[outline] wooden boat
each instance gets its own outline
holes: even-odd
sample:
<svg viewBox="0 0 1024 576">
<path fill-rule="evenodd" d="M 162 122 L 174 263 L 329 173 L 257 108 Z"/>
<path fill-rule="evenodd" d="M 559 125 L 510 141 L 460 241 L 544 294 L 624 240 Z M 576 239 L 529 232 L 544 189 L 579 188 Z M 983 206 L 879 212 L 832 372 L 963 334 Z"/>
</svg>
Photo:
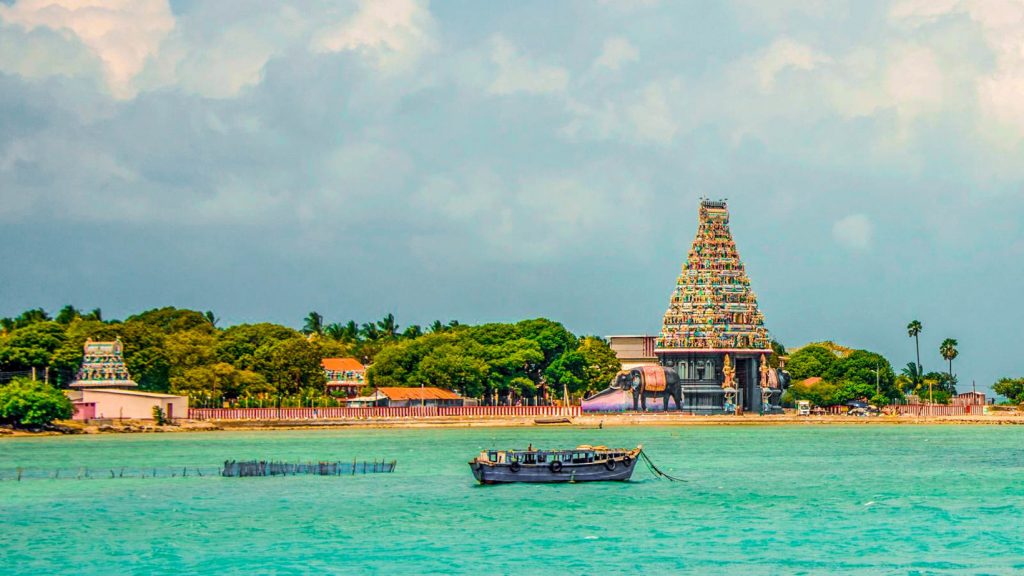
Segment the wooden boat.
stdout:
<svg viewBox="0 0 1024 576">
<path fill-rule="evenodd" d="M 534 419 L 534 423 L 539 425 L 562 424 L 572 424 L 572 420 L 567 417 L 562 417 L 557 416 L 553 417 L 539 417 Z"/>
<path fill-rule="evenodd" d="M 602 446 L 582 445 L 570 450 L 540 450 L 529 448 L 525 450 L 493 450 L 481 452 L 479 456 L 469 462 L 475 478 L 482 484 L 494 484 L 524 482 L 529 483 L 553 483 L 599 481 L 629 481 L 643 446 L 632 449 L 615 449 Z"/>
</svg>

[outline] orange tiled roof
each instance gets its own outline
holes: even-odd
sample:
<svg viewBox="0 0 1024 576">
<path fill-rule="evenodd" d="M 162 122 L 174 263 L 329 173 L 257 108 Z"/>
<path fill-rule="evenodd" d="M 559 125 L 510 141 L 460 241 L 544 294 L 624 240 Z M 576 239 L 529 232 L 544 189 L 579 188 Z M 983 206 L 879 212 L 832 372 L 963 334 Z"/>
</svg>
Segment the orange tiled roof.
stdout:
<svg viewBox="0 0 1024 576">
<path fill-rule="evenodd" d="M 803 384 L 808 386 L 812 386 L 822 381 L 822 377 L 810 377 L 808 378 L 803 380 L 802 383 Z"/>
<path fill-rule="evenodd" d="M 350 371 L 355 372 L 361 372 L 365 371 L 364 365 L 354 358 L 323 358 L 322 363 L 323 369 L 338 372 L 346 372 Z"/>
<path fill-rule="evenodd" d="M 453 392 L 443 389 L 435 387 L 381 387 L 376 389 L 390 400 L 455 400 L 462 398 Z"/>
</svg>

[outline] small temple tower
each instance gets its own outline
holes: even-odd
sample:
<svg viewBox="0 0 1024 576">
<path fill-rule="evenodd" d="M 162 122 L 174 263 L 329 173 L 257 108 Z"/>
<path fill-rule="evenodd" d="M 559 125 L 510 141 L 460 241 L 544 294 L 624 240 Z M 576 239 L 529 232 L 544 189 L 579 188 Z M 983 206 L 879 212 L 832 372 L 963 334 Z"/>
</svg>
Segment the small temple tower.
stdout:
<svg viewBox="0 0 1024 576">
<path fill-rule="evenodd" d="M 697 234 L 672 295 L 654 351 L 661 365 L 675 369 L 682 381 L 685 410 L 700 413 L 721 413 L 737 406 L 748 411 L 777 411 L 781 394 L 776 371 L 768 369 L 767 360 L 772 351 L 764 320 L 729 229 L 729 216 L 726 201 L 701 201 Z"/>
<path fill-rule="evenodd" d="M 137 384 L 131 379 L 123 358 L 123 344 L 119 339 L 112 341 L 93 341 L 89 338 L 84 345 L 84 356 L 82 365 L 70 387 L 78 389 L 91 388 L 136 388 Z"/>
</svg>

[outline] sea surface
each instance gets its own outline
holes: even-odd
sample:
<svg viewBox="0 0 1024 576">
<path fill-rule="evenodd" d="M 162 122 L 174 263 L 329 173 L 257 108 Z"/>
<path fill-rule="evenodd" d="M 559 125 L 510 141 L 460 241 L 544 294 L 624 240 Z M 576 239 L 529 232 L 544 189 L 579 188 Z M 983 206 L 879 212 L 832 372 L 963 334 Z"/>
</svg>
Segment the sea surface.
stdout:
<svg viewBox="0 0 1024 576">
<path fill-rule="evenodd" d="M 707 574 L 1024 574 L 1024 427 L 874 425 L 842 427 L 649 427 L 596 429 L 528 428 L 277 431 L 54 437 L 0 440 L 0 468 L 97 468 L 217 465 L 226 459 L 263 458 L 294 460 L 396 459 L 395 473 L 339 477 L 80 479 L 0 481 L 0 574 L 541 574 L 684 573 Z M 631 483 L 477 486 L 466 462 L 484 448 L 539 447 L 571 447 L 581 443 L 626 447 L 642 443 L 656 465 L 686 482 L 660 480 L 639 464 Z"/>
</svg>

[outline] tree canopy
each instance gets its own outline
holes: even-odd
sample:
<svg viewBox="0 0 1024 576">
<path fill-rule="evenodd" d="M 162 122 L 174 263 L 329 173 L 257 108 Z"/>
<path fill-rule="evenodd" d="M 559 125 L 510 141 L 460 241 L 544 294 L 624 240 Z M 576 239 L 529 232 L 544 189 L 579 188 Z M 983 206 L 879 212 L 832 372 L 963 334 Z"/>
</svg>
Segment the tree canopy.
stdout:
<svg viewBox="0 0 1024 576">
<path fill-rule="evenodd" d="M 331 322 L 315 311 L 300 320 L 302 330 L 271 323 L 243 324 L 220 328 L 215 313 L 167 307 L 140 312 L 125 319 L 104 321 L 98 309 L 88 314 L 69 304 L 53 318 L 43 309 L 32 309 L 0 323 L 0 370 L 23 371 L 48 367 L 51 382 L 66 386 L 82 363 L 84 342 L 121 339 L 127 370 L 142 389 L 187 394 L 204 406 L 259 396 L 272 403 L 324 395 L 325 374 L 320 362 L 323 358 L 353 356 L 372 366 L 367 378 L 373 386 L 440 386 L 493 403 L 561 395 L 563 386 L 576 396 L 606 387 L 619 368 L 618 359 L 601 337 L 578 337 L 557 322 L 541 318 L 512 323 L 492 323 L 468 327 L 456 321 L 434 321 L 426 329 L 414 324 L 402 327 L 392 313 L 372 322 Z"/>
<path fill-rule="evenodd" d="M 0 388 L 0 423 L 22 428 L 40 428 L 60 419 L 69 419 L 73 414 L 73 406 L 70 400 L 59 390 L 44 383 L 23 378 L 16 378 Z"/>
<path fill-rule="evenodd" d="M 1010 402 L 1018 404 L 1024 404 L 1024 378 L 1010 378 L 1004 377 L 997 381 L 992 387 L 995 392 L 1007 398 Z"/>
</svg>

